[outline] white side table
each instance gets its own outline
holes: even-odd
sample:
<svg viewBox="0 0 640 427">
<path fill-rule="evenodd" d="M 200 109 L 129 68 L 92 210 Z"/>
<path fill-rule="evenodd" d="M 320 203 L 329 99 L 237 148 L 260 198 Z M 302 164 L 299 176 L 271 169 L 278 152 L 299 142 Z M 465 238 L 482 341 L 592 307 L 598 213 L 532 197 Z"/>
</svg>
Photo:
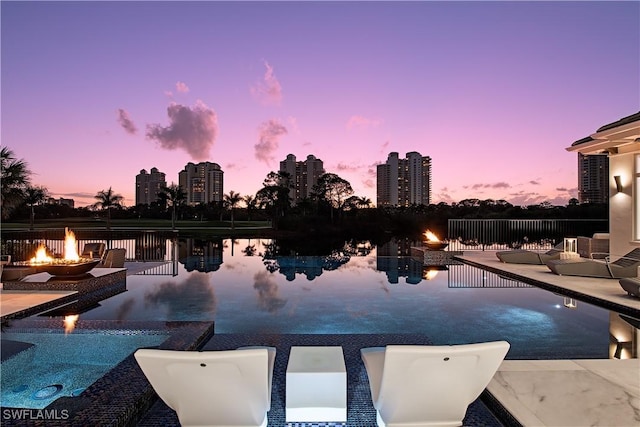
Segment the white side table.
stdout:
<svg viewBox="0 0 640 427">
<path fill-rule="evenodd" d="M 580 255 L 578 253 L 574 252 L 561 252 L 560 255 L 560 259 L 563 260 L 580 259 Z"/>
<path fill-rule="evenodd" d="M 286 422 L 346 422 L 347 416 L 347 405 L 346 370 L 342 348 L 338 346 L 325 347 L 321 346 L 292 346 L 290 354 L 286 374 Z"/>
</svg>

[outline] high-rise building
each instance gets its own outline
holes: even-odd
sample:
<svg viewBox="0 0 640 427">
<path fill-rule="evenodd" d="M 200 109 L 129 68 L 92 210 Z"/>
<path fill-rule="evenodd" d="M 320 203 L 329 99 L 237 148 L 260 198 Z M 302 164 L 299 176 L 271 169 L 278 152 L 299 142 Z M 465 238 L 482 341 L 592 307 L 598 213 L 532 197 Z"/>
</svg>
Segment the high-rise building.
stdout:
<svg viewBox="0 0 640 427">
<path fill-rule="evenodd" d="M 192 205 L 196 205 L 201 203 L 218 202 L 222 202 L 223 198 L 223 172 L 218 164 L 210 162 L 201 162 L 197 164 L 190 162 L 186 165 L 184 170 L 179 172 L 179 186 L 186 192 L 187 198 L 186 203 Z"/>
<path fill-rule="evenodd" d="M 148 205 L 158 200 L 158 194 L 163 187 L 166 187 L 165 173 L 159 172 L 157 168 L 153 167 L 148 174 L 145 169 L 140 170 L 140 174 L 136 175 L 136 205 L 144 204 Z"/>
<path fill-rule="evenodd" d="M 607 154 L 597 154 L 585 155 L 578 152 L 578 173 L 579 177 L 578 190 L 578 198 L 580 203 L 593 203 L 604 204 L 608 203 L 609 195 L 609 159 Z"/>
<path fill-rule="evenodd" d="M 417 152 L 408 152 L 405 159 L 400 159 L 397 152 L 391 152 L 385 164 L 377 165 L 377 206 L 395 206 L 428 205 L 431 200 L 431 157 L 423 156 Z"/>
<path fill-rule="evenodd" d="M 320 176 L 325 173 L 322 160 L 316 158 L 312 155 L 308 155 L 306 161 L 296 161 L 296 157 L 290 153 L 285 160 L 280 162 L 280 167 L 279 172 L 287 172 L 291 178 L 292 187 L 290 190 L 290 197 L 294 206 L 301 200 L 310 196 L 314 185 L 316 184 Z"/>
</svg>

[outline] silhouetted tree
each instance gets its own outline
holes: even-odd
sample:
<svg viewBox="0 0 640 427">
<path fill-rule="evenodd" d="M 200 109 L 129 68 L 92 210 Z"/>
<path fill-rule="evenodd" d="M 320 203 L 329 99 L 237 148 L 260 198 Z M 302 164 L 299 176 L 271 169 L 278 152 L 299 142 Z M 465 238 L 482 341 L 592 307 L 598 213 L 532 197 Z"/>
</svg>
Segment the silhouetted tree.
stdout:
<svg viewBox="0 0 640 427">
<path fill-rule="evenodd" d="M 121 203 L 123 199 L 122 195 L 114 193 L 111 187 L 107 190 L 102 190 L 93 197 L 98 201 L 92 205 L 94 209 L 101 209 L 107 211 L 107 229 L 110 230 L 111 226 L 111 209 L 114 207 L 121 207 Z"/>
<path fill-rule="evenodd" d="M 342 211 L 345 200 L 354 192 L 349 182 L 337 175 L 332 173 L 325 173 L 319 177 L 317 184 L 313 188 L 313 193 L 320 201 L 324 201 L 330 205 L 331 220 L 333 223 L 334 215 L 334 209 Z"/>
<path fill-rule="evenodd" d="M 24 160 L 16 158 L 14 152 L 7 147 L 0 148 L 0 169 L 1 173 L 0 180 L 1 191 L 0 196 L 0 206 L 2 213 L 2 218 L 7 218 L 14 209 L 21 205 L 24 199 L 24 192 L 30 181 L 29 177 L 30 173 L 28 169 L 27 164 Z"/>
<path fill-rule="evenodd" d="M 224 194 L 223 198 L 226 205 L 231 211 L 231 228 L 233 229 L 235 228 L 234 217 L 234 211 L 236 207 L 242 199 L 241 195 L 231 190 L 228 194 Z"/>
<path fill-rule="evenodd" d="M 171 219 L 172 229 L 175 229 L 175 224 L 177 212 L 179 207 L 183 204 L 186 199 L 186 192 L 178 184 L 173 183 L 168 186 L 161 188 L 158 194 L 159 197 L 171 206 Z"/>
<path fill-rule="evenodd" d="M 27 186 L 25 190 L 25 202 L 30 208 L 30 228 L 32 231 L 34 227 L 35 215 L 35 206 L 43 203 L 47 196 L 47 190 L 45 187 L 35 186 Z"/>
</svg>

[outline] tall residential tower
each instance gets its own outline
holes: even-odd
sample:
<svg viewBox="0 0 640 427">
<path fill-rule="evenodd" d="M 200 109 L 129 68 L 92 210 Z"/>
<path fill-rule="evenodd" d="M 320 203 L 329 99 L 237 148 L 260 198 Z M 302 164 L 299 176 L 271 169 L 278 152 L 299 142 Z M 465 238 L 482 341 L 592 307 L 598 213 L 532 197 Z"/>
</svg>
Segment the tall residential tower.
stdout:
<svg viewBox="0 0 640 427">
<path fill-rule="evenodd" d="M 589 203 L 606 204 L 609 200 L 609 159 L 607 154 L 597 154 L 585 155 L 579 152 L 578 157 L 578 173 L 579 177 L 578 188 L 578 198 L 580 203 Z"/>
<path fill-rule="evenodd" d="M 431 157 L 423 156 L 417 152 L 408 152 L 405 159 L 400 159 L 397 152 L 391 152 L 385 164 L 377 165 L 377 206 L 397 206 L 428 205 L 431 201 Z"/>
<path fill-rule="evenodd" d="M 138 175 L 136 175 L 136 205 L 145 204 L 143 205 L 148 205 L 158 200 L 158 194 L 163 187 L 166 187 L 165 173 L 159 172 L 157 168 L 153 167 L 148 174 L 145 169 L 142 169 Z"/>
<path fill-rule="evenodd" d="M 322 160 L 316 158 L 312 155 L 308 155 L 306 161 L 296 161 L 296 157 L 290 153 L 285 160 L 280 162 L 280 167 L 279 172 L 286 172 L 291 176 L 293 186 L 290 190 L 290 197 L 294 206 L 301 200 L 310 196 L 314 185 L 316 185 L 319 177 L 325 173 Z"/>
<path fill-rule="evenodd" d="M 223 172 L 218 164 L 210 162 L 201 162 L 197 164 L 190 162 L 186 165 L 184 170 L 179 172 L 179 186 L 187 193 L 187 204 L 192 205 L 196 205 L 201 203 L 220 202 L 223 200 Z"/>
</svg>

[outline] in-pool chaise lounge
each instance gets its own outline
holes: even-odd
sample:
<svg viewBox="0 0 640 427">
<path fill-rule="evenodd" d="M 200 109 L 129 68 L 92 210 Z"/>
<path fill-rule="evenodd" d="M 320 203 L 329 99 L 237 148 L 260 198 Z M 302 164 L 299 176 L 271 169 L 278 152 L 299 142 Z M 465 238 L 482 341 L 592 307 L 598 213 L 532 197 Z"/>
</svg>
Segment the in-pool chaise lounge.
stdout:
<svg viewBox="0 0 640 427">
<path fill-rule="evenodd" d="M 181 426 L 245 426 L 266 427 L 268 422 L 267 413 L 270 409 L 271 401 L 272 376 L 276 350 L 272 347 L 247 347 L 235 350 L 213 351 L 185 351 L 150 349 L 140 349 L 135 352 L 134 356 L 143 372 L 160 398 L 177 413 Z"/>
<path fill-rule="evenodd" d="M 637 248 L 621 257 L 615 258 L 614 262 L 611 255 L 607 256 L 602 260 L 598 259 L 587 259 L 583 258 L 563 260 L 552 260 L 545 263 L 554 274 L 562 275 L 607 278 L 621 278 L 636 277 L 638 273 L 638 268 L 640 265 L 640 248 Z"/>
<path fill-rule="evenodd" d="M 548 261 L 560 258 L 560 253 L 563 252 L 563 241 L 549 251 L 545 252 L 541 252 L 519 249 L 504 251 L 500 251 L 496 252 L 496 256 L 504 263 L 526 264 L 532 264 L 543 265 Z"/>
<path fill-rule="evenodd" d="M 361 349 L 361 355 L 369 380 L 373 404 L 377 412 L 377 423 L 378 427 L 391 426 L 397 427 L 434 426 L 461 426 L 469 405 L 480 395 L 493 377 L 507 353 L 510 346 L 507 341 L 498 341 L 473 344 L 442 346 L 394 345 Z"/>
</svg>

